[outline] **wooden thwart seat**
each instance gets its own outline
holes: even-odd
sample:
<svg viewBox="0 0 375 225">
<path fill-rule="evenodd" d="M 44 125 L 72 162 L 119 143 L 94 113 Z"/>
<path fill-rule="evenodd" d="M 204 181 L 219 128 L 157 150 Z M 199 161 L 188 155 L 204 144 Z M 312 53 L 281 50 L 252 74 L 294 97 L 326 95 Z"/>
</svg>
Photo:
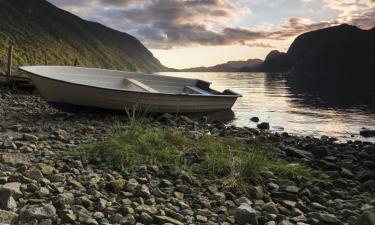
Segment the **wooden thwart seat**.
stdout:
<svg viewBox="0 0 375 225">
<path fill-rule="evenodd" d="M 184 86 L 183 92 L 187 94 L 194 94 L 209 95 L 213 95 L 213 94 L 209 92 L 199 88 L 195 86 Z"/>
<path fill-rule="evenodd" d="M 131 78 L 124 78 L 123 82 L 125 86 L 136 86 L 136 87 L 145 91 L 154 93 L 158 93 L 158 91 L 139 81 Z"/>
</svg>

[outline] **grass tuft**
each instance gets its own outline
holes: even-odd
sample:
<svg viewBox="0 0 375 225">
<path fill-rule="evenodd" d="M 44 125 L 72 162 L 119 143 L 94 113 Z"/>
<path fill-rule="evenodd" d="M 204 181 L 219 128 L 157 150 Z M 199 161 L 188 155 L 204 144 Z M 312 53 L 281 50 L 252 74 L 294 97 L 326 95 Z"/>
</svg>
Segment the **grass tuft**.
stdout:
<svg viewBox="0 0 375 225">
<path fill-rule="evenodd" d="M 261 173 L 267 169 L 283 176 L 294 177 L 302 177 L 310 180 L 314 179 L 307 167 L 297 164 L 288 164 L 271 160 L 266 149 L 259 146 L 252 146 L 246 143 L 246 140 L 233 137 L 217 137 L 209 135 L 203 135 L 197 139 L 190 137 L 189 133 L 182 130 L 174 129 L 169 130 L 147 126 L 145 123 L 137 123 L 136 120 L 131 120 L 129 126 L 117 135 L 101 142 L 84 145 L 76 150 L 79 155 L 86 160 L 92 163 L 104 163 L 117 170 L 126 171 L 132 170 L 140 165 L 154 165 L 172 168 L 177 172 L 182 170 L 191 172 L 197 174 L 213 175 L 224 180 L 224 185 L 230 188 L 238 186 L 244 183 L 258 183 L 262 181 Z"/>
</svg>

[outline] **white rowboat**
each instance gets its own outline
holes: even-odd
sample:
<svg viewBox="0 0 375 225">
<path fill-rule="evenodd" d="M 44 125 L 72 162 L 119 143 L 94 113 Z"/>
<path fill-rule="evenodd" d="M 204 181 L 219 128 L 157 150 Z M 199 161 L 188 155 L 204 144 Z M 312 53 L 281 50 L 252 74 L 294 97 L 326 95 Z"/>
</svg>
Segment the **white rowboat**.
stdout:
<svg viewBox="0 0 375 225">
<path fill-rule="evenodd" d="M 90 107 L 114 110 L 135 109 L 152 112 L 178 112 L 182 113 L 195 112 L 204 112 L 224 110 L 230 109 L 240 95 L 230 90 L 226 90 L 221 93 L 209 88 L 210 83 L 202 80 L 173 77 L 158 75 L 101 69 L 63 66 L 26 66 L 19 69 L 30 74 L 31 80 L 45 100 L 54 107 L 64 111 L 73 111 L 78 107 Z"/>
</svg>

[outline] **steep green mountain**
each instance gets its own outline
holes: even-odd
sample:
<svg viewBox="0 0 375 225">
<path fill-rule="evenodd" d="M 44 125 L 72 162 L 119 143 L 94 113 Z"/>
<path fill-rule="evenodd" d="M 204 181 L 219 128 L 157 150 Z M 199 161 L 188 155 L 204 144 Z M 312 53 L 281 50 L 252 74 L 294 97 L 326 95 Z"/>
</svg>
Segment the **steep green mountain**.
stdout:
<svg viewBox="0 0 375 225">
<path fill-rule="evenodd" d="M 21 65 L 25 65 L 44 64 L 46 56 L 48 64 L 61 65 L 72 65 L 77 57 L 80 66 L 95 67 L 126 70 L 133 71 L 161 71 L 166 69 L 139 40 L 128 34 L 114 30 L 97 23 L 84 20 L 70 13 L 58 8 L 44 0 L 0 0 L 0 62 L 0 66 L 4 63 L 7 53 L 7 49 L 10 44 L 14 46 L 14 67 Z"/>
</svg>

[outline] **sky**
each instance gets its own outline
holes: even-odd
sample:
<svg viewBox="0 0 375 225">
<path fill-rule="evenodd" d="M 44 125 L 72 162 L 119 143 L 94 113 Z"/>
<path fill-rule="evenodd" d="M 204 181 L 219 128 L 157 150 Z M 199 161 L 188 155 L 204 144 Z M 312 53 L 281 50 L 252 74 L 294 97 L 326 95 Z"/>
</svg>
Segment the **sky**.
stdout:
<svg viewBox="0 0 375 225">
<path fill-rule="evenodd" d="M 166 66 L 173 68 L 187 68 L 201 66 L 211 66 L 228 61 L 255 58 L 263 59 L 272 50 L 286 51 L 296 36 L 305 32 L 337 25 L 343 23 L 351 24 L 364 29 L 375 27 L 375 0 L 237 0 L 48 0 L 53 4 L 85 19 L 101 23 L 109 27 L 131 34 L 137 38 Z"/>
</svg>

